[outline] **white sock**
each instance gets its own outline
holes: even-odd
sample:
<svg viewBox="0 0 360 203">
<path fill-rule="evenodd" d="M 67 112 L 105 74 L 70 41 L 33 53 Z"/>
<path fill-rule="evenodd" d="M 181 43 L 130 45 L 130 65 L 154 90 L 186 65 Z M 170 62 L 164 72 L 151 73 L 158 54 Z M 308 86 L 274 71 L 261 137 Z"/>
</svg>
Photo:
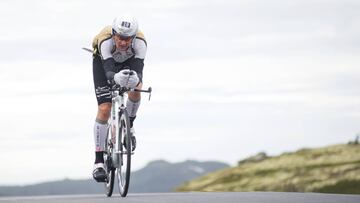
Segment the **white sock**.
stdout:
<svg viewBox="0 0 360 203">
<path fill-rule="evenodd" d="M 131 100 L 128 97 L 126 107 L 130 118 L 131 117 L 136 117 L 136 114 L 139 108 L 140 104 L 140 101 L 142 100 L 135 101 L 135 102 Z"/>
<path fill-rule="evenodd" d="M 107 123 L 99 120 L 96 120 L 94 126 L 94 132 L 95 150 L 96 152 L 101 151 L 105 151 L 105 145 L 106 137 L 108 129 L 108 127 Z"/>
</svg>

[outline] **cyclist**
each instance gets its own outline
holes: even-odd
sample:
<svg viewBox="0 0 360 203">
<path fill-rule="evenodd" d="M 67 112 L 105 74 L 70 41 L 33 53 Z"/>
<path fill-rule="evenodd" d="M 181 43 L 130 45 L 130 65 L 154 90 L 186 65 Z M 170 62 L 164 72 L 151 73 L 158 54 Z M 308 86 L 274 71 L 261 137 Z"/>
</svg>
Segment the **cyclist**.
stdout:
<svg viewBox="0 0 360 203">
<path fill-rule="evenodd" d="M 111 104 L 111 88 L 114 83 L 127 87 L 141 89 L 144 63 L 144 59 L 146 54 L 147 44 L 143 34 L 138 28 L 138 23 L 136 19 L 129 15 L 124 15 L 114 19 L 112 26 L 106 26 L 94 39 L 92 44 L 94 52 L 93 57 L 93 75 L 95 91 L 98 105 L 98 109 L 94 127 L 95 151 L 95 160 L 93 174 L 93 178 L 98 182 L 104 182 L 106 177 L 103 155 L 108 127 L 107 123 L 110 116 Z M 140 102 L 141 97 L 139 92 L 128 92 L 127 109 L 130 120 L 130 129 L 132 144 L 132 151 L 136 146 L 136 140 L 134 134 L 134 129 L 133 125 Z"/>
</svg>

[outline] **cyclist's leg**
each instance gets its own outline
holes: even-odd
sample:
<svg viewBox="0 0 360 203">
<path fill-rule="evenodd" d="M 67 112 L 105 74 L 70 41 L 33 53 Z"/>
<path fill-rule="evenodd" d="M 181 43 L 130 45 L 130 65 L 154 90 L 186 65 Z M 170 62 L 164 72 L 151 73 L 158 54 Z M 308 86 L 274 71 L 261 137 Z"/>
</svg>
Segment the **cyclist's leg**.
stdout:
<svg viewBox="0 0 360 203">
<path fill-rule="evenodd" d="M 110 113 L 111 103 L 106 102 L 108 103 L 103 103 L 98 106 L 98 110 L 96 119 L 94 125 L 94 130 L 95 152 L 95 158 L 93 174 L 94 179 L 99 182 L 104 182 L 107 176 L 106 175 L 106 169 L 104 163 L 104 157 L 105 145 L 108 128 L 107 119 L 105 118 L 108 118 Z"/>
<path fill-rule="evenodd" d="M 127 102 L 127 109 L 129 116 L 130 121 L 130 125 L 131 129 L 133 127 L 133 123 L 136 117 L 137 112 L 139 108 L 141 101 L 141 96 L 140 92 L 129 92 L 128 95 L 129 96 Z M 138 83 L 140 84 L 135 88 L 137 89 L 141 89 L 142 87 L 142 83 Z"/>
<path fill-rule="evenodd" d="M 106 173 L 104 169 L 104 158 L 103 158 L 107 132 L 107 121 L 109 117 L 110 113 L 111 105 L 111 97 L 110 88 L 107 81 L 104 70 L 102 66 L 101 58 L 99 56 L 95 56 L 93 60 L 93 74 L 95 93 L 97 99 L 98 105 L 98 109 L 97 114 L 94 125 L 94 131 L 95 153 L 95 162 L 93 174 L 94 178 L 98 181 L 104 180 Z"/>
<path fill-rule="evenodd" d="M 135 130 L 133 124 L 136 117 L 137 112 L 139 108 L 141 101 L 141 96 L 140 92 L 129 92 L 128 94 L 129 96 L 127 100 L 127 111 L 129 116 L 130 126 L 130 131 L 132 143 L 132 151 L 134 151 L 136 147 L 136 145 Z M 142 83 L 138 83 L 140 84 L 135 88 L 137 89 L 141 89 L 142 87 Z"/>
<path fill-rule="evenodd" d="M 95 146 L 96 158 L 95 163 L 100 163 L 98 162 L 104 163 L 103 157 L 103 153 L 105 145 L 106 138 L 108 126 L 107 125 L 107 121 L 109 117 L 111 108 L 111 103 L 107 102 L 98 105 L 98 110 L 94 126 L 94 132 Z"/>
</svg>

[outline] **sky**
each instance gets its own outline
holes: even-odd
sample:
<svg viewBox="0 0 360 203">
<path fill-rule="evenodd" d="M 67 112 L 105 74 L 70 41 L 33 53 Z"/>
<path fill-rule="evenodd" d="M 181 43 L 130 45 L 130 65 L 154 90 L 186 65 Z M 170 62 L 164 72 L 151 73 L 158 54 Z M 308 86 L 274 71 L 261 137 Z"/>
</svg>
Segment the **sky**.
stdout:
<svg viewBox="0 0 360 203">
<path fill-rule="evenodd" d="M 221 161 L 235 166 L 239 160 L 263 151 L 273 156 L 307 147 L 318 147 L 349 142 L 360 132 L 360 68 L 360 3 L 355 0 L 268 0 L 149 0 L 117 1 L 71 0 L 60 1 L 50 0 L 2 0 L 0 4 L 0 92 L 0 141 L 0 185 L 24 185 L 67 178 L 76 179 L 91 178 L 94 158 L 94 148 L 93 127 L 97 109 L 92 80 L 92 57 L 81 47 L 90 47 L 93 38 L 105 25 L 110 25 L 118 13 L 130 13 L 136 16 L 147 40 L 148 46 L 144 70 L 144 87 L 153 87 L 151 101 L 144 94 L 135 124 L 138 146 L 133 157 L 133 170 L 139 169 L 152 160 L 160 159 L 175 162 L 191 159 L 201 161 Z"/>
</svg>

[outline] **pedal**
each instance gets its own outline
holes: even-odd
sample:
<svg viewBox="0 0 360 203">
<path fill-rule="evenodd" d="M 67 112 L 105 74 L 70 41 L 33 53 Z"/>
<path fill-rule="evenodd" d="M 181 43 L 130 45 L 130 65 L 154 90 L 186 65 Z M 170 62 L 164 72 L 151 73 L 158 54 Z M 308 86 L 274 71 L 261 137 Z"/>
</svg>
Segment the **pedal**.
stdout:
<svg viewBox="0 0 360 203">
<path fill-rule="evenodd" d="M 106 175 L 104 176 L 94 177 L 94 179 L 98 182 L 107 182 L 107 179 Z"/>
</svg>

